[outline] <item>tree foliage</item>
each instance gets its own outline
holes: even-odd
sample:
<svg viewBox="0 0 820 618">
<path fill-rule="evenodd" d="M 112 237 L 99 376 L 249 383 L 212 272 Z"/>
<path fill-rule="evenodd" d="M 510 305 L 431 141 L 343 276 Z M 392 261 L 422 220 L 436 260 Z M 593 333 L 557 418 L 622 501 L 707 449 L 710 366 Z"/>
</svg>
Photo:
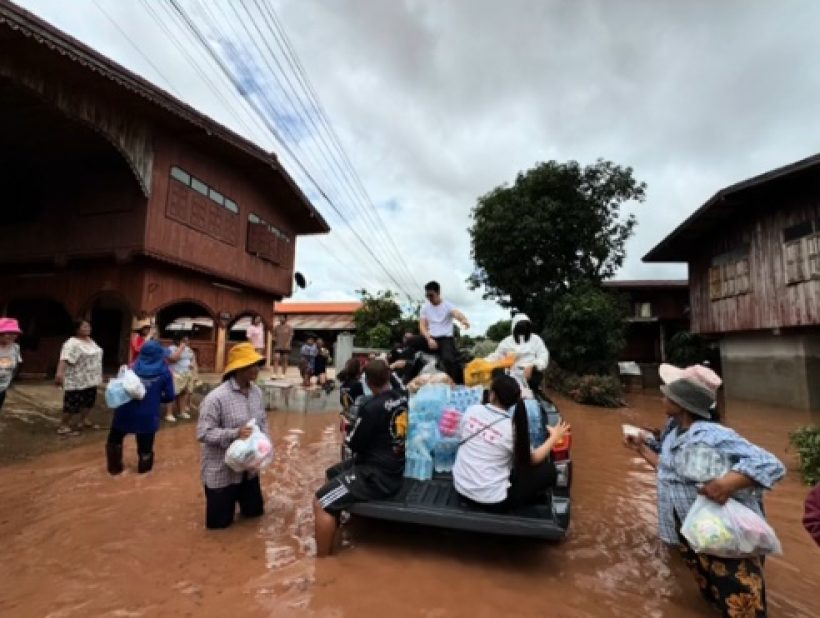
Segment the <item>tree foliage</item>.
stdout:
<svg viewBox="0 0 820 618">
<path fill-rule="evenodd" d="M 420 306 L 415 306 L 403 312 L 398 300 L 398 295 L 388 290 L 382 290 L 375 293 L 362 289 L 357 291 L 363 305 L 354 315 L 356 326 L 355 345 L 360 346 L 383 348 L 389 347 L 394 341 L 400 340 L 405 331 L 417 332 Z"/>
<path fill-rule="evenodd" d="M 626 307 L 621 297 L 612 294 L 590 283 L 577 286 L 561 297 L 554 306 L 549 318 L 549 325 L 543 335 L 552 356 L 562 369 L 578 375 L 596 374 L 600 375 L 609 373 L 615 365 L 619 354 L 625 345 Z"/>
<path fill-rule="evenodd" d="M 583 167 L 574 161 L 563 163 L 549 161 L 519 174 L 512 186 L 499 186 L 480 198 L 472 212 L 471 241 L 475 269 L 468 281 L 474 289 L 483 288 L 485 298 L 497 300 L 502 306 L 526 312 L 538 327 L 542 326 L 553 304 L 565 293 L 580 282 L 599 282 L 612 276 L 624 262 L 626 241 L 632 235 L 636 221 L 634 215 L 623 217 L 620 209 L 627 202 L 645 200 L 645 184 L 635 180 L 632 169 L 599 159 L 595 164 Z"/>
<path fill-rule="evenodd" d="M 511 334 L 511 320 L 501 320 L 489 326 L 486 332 L 486 337 L 491 340 L 499 342 Z"/>
<path fill-rule="evenodd" d="M 681 367 L 702 363 L 707 359 L 710 353 L 709 349 L 703 338 L 688 331 L 684 330 L 677 333 L 670 338 L 668 345 L 668 359 L 671 364 Z"/>
</svg>

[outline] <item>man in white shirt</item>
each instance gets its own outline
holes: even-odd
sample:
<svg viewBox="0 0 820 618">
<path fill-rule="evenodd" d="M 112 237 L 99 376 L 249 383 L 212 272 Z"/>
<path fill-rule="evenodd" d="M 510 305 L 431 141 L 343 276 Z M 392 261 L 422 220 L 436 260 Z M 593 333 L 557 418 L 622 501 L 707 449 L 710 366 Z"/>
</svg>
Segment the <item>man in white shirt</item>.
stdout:
<svg viewBox="0 0 820 618">
<path fill-rule="evenodd" d="M 439 283 L 434 280 L 425 285 L 425 294 L 427 301 L 421 310 L 420 329 L 422 341 L 418 342 L 424 351 L 438 354 L 447 372 L 456 384 L 464 384 L 463 369 L 458 359 L 454 336 L 454 320 L 458 321 L 466 331 L 471 327 L 465 315 L 453 305 L 441 297 L 441 291 Z"/>
</svg>

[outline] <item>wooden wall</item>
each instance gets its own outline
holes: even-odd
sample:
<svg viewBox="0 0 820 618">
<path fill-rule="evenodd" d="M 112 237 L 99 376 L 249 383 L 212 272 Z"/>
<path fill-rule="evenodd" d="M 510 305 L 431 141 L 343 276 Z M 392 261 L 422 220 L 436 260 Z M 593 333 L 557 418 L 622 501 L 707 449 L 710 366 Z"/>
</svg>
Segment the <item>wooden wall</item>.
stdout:
<svg viewBox="0 0 820 618">
<path fill-rule="evenodd" d="M 736 217 L 731 226 L 724 226 L 720 234 L 702 241 L 702 257 L 689 262 L 690 291 L 693 333 L 718 333 L 789 327 L 820 325 L 820 279 L 787 285 L 783 243 L 783 229 L 807 220 L 820 219 L 820 196 L 803 190 L 798 192 L 762 195 L 744 209 L 743 215 Z M 749 246 L 750 293 L 711 301 L 709 274 L 712 258 L 745 244 Z"/>
<path fill-rule="evenodd" d="M 247 253 L 248 217 L 253 212 L 293 237 L 293 231 L 288 222 L 284 204 L 277 203 L 281 197 L 275 194 L 273 188 L 268 192 L 243 175 L 241 170 L 231 166 L 230 162 L 218 161 L 185 146 L 183 142 L 158 136 L 155 140 L 156 147 L 152 197 L 149 203 L 146 233 L 146 248 L 151 254 L 163 257 L 180 264 L 189 264 L 202 267 L 241 286 L 256 286 L 274 295 L 285 296 L 291 295 L 295 239 L 280 266 Z M 170 170 L 175 164 L 239 204 L 240 212 L 236 215 L 226 212 L 209 224 L 214 227 L 235 225 L 237 229 L 227 232 L 209 234 L 179 221 L 184 217 L 169 217 L 168 199 L 175 181 L 170 178 Z"/>
</svg>

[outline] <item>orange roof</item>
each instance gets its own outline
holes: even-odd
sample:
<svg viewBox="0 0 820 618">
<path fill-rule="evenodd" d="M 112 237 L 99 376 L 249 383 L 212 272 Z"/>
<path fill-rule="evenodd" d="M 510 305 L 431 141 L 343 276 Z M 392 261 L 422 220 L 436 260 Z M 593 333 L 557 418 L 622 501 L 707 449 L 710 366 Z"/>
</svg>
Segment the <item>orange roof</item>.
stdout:
<svg viewBox="0 0 820 618">
<path fill-rule="evenodd" d="M 297 302 L 277 303 L 274 308 L 274 314 L 352 314 L 362 307 L 362 303 L 357 301 L 337 302 L 320 302 Z"/>
</svg>

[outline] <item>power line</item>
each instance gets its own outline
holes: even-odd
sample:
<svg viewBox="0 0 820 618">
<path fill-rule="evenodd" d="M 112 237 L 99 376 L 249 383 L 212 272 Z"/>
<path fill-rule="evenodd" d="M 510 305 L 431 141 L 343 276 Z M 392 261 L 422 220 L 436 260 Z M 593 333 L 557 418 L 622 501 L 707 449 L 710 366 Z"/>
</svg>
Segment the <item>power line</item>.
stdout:
<svg viewBox="0 0 820 618">
<path fill-rule="evenodd" d="M 179 94 L 174 88 L 171 82 L 132 39 L 128 34 L 99 3 L 97 0 L 92 0 L 95 6 L 120 33 L 137 52 L 154 70 L 165 82 L 174 94 L 181 98 Z"/>
<path fill-rule="evenodd" d="M 286 59 L 313 103 L 314 110 L 318 110 L 319 120 L 325 127 L 343 162 L 353 177 L 366 204 L 369 204 L 383 232 L 397 254 L 402 256 L 385 226 L 372 200 L 363 185 L 329 120 L 328 116 L 299 59 L 273 7 L 261 0 L 270 20 L 273 24 L 272 31 L 279 47 L 283 52 Z M 407 267 L 404 260 L 400 260 L 412 282 L 416 285 L 416 289 L 421 289 L 414 275 Z"/>
<path fill-rule="evenodd" d="M 316 190 L 348 226 L 367 252 L 380 267 L 391 281 L 410 298 L 409 294 L 396 280 L 394 276 L 390 273 L 341 212 L 338 207 L 328 196 L 324 190 L 282 137 L 281 133 L 273 126 L 254 100 L 248 97 L 248 100 L 267 128 L 314 186 Z M 218 55 L 200 30 L 177 0 L 169 0 L 189 28 L 194 34 L 200 43 L 208 52 L 226 76 L 233 84 L 237 91 L 241 94 L 243 89 L 234 76 Z"/>
<path fill-rule="evenodd" d="M 357 199 L 352 185 L 335 157 L 329 154 L 330 148 L 323 134 L 311 117 L 304 103 L 272 48 L 267 41 L 253 14 L 244 2 L 239 2 L 253 26 L 259 39 L 263 42 L 277 68 L 278 72 L 258 45 L 254 36 L 245 24 L 234 3 L 231 7 L 239 23 L 243 28 L 247 36 L 247 40 L 254 46 L 276 82 L 277 87 L 285 97 L 290 111 L 298 116 L 303 123 L 305 118 L 299 112 L 299 105 L 304 112 L 316 135 L 325 147 L 324 149 L 314 141 L 309 142 L 315 152 L 317 151 L 328 167 L 333 173 L 340 187 L 344 190 L 351 202 L 355 207 Z M 405 277 L 401 267 L 403 261 L 400 256 L 398 260 L 387 251 L 385 255 L 391 262 L 391 267 L 397 263 L 399 268 L 395 271 Z M 377 227 L 377 223 L 372 217 L 367 221 L 368 210 L 359 208 L 368 224 Z M 295 144 L 299 145 L 299 141 L 289 130 L 288 132 Z M 405 279 L 404 283 L 411 282 L 413 288 L 412 279 Z M 282 75 L 287 86 L 281 80 L 278 73 Z M 340 197 L 345 198 L 341 193 L 336 193 Z M 314 165 L 318 162 L 314 158 Z"/>
</svg>

